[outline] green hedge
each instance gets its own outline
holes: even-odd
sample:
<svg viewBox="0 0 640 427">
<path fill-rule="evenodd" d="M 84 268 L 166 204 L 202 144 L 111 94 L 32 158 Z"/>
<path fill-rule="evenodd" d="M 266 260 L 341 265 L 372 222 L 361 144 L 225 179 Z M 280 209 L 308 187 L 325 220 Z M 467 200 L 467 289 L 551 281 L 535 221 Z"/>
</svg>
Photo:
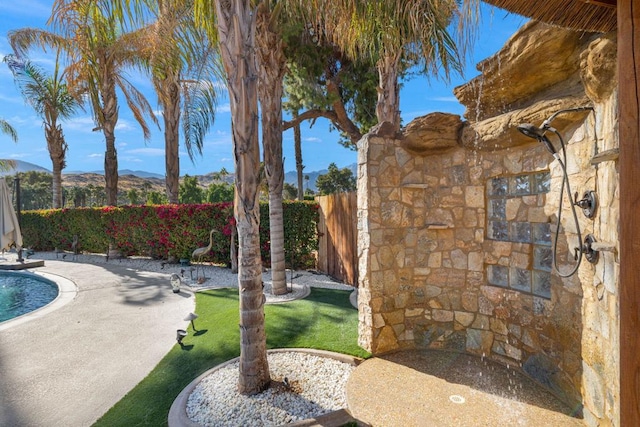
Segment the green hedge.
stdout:
<svg viewBox="0 0 640 427">
<path fill-rule="evenodd" d="M 228 264 L 231 235 L 234 227 L 233 208 L 231 203 L 210 204 L 193 204 L 64 209 L 29 211 L 21 213 L 21 224 L 24 246 L 38 251 L 71 250 L 74 235 L 78 236 L 78 250 L 91 253 L 106 253 L 110 244 L 125 256 L 140 255 L 159 259 L 178 258 L 189 258 L 194 248 L 207 246 L 209 242 L 209 232 L 214 228 L 212 252 L 202 260 Z M 285 202 L 283 206 L 285 237 L 285 253 L 287 265 L 299 267 L 313 267 L 313 256 L 318 244 L 317 235 L 318 205 L 314 202 Z M 260 230 L 262 258 L 267 265 L 270 259 L 268 203 L 261 203 L 261 223 Z"/>
</svg>

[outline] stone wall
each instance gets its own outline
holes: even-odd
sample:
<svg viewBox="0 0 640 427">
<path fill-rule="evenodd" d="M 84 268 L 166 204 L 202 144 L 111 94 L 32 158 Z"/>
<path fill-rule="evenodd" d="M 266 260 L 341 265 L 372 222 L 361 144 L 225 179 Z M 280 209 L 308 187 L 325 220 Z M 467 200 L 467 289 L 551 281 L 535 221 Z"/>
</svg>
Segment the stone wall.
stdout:
<svg viewBox="0 0 640 427">
<path fill-rule="evenodd" d="M 473 353 L 519 367 L 568 403 L 582 403 L 587 425 L 619 425 L 618 258 L 618 180 L 614 150 L 617 146 L 616 116 L 617 100 L 615 93 L 606 90 L 590 96 L 595 109 L 575 122 L 566 121 L 560 130 L 567 143 L 567 167 L 573 193 L 595 190 L 600 204 L 593 220 L 577 212 L 583 237 L 589 232 L 598 239 L 600 260 L 594 265 L 583 260 L 577 274 L 564 279 L 552 268 L 553 232 L 557 220 L 562 173 L 559 163 L 538 142 L 510 147 L 508 141 L 496 145 L 497 151 L 474 150 L 450 143 L 437 145 L 437 150 L 416 155 L 416 141 L 409 148 L 404 140 L 371 133 L 360 141 L 358 149 L 358 220 L 360 345 L 375 354 L 402 349 L 423 347 L 449 349 Z M 574 267 L 574 249 L 579 243 L 565 190 L 557 259 L 559 270 L 565 274 Z M 598 39 L 580 55 L 585 62 L 593 52 L 602 51 Z"/>
</svg>

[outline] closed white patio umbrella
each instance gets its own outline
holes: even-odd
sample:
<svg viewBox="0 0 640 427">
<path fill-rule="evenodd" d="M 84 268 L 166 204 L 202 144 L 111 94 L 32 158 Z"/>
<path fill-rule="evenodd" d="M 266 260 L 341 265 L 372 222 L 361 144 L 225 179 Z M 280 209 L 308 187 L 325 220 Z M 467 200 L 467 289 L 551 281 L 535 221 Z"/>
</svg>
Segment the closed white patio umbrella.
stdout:
<svg viewBox="0 0 640 427">
<path fill-rule="evenodd" d="M 12 244 L 15 244 L 16 248 L 21 250 L 23 243 L 22 238 L 17 217 L 12 205 L 11 196 L 9 189 L 4 178 L 0 178 L 0 250 L 8 250 Z"/>
</svg>

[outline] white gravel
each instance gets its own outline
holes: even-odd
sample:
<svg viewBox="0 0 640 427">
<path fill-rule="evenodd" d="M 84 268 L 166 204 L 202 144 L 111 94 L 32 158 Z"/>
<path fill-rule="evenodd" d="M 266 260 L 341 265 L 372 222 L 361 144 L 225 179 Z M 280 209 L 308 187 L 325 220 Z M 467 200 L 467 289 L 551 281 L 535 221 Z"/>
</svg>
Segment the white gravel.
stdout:
<svg viewBox="0 0 640 427">
<path fill-rule="evenodd" d="M 270 353 L 268 359 L 272 383 L 271 387 L 263 392 L 253 396 L 240 395 L 237 391 L 238 373 L 238 362 L 233 363 L 216 370 L 201 381 L 189 396 L 186 410 L 190 420 L 204 426 L 276 426 L 311 418 L 346 407 L 345 385 L 349 376 L 355 367 L 350 364 L 324 357 L 293 351 L 292 352 Z M 289 388 L 282 384 L 287 377 Z"/>
</svg>

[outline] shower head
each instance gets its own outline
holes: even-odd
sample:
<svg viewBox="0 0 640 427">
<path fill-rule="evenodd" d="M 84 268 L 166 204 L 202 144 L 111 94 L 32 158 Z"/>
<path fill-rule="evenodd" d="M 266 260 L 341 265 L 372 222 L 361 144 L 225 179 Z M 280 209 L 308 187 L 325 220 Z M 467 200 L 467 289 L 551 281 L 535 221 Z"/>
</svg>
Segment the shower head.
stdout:
<svg viewBox="0 0 640 427">
<path fill-rule="evenodd" d="M 545 131 L 529 123 L 525 123 L 517 126 L 518 130 L 523 134 L 528 137 L 536 139 L 544 144 L 547 149 L 551 154 L 555 156 L 557 152 L 555 148 L 549 139 L 544 135 Z"/>
</svg>

